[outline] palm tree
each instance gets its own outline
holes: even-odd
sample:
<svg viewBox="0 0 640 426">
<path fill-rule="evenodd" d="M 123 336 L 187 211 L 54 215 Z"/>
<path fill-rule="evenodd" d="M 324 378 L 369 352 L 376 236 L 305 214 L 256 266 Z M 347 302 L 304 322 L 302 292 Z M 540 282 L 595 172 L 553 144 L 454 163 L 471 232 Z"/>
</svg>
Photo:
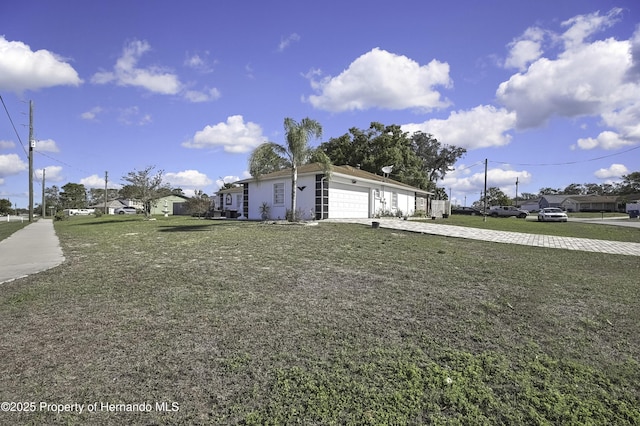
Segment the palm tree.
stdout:
<svg viewBox="0 0 640 426">
<path fill-rule="evenodd" d="M 290 220 L 296 220 L 296 192 L 298 167 L 307 163 L 312 156 L 320 157 L 327 166 L 328 158 L 310 147 L 309 142 L 311 137 L 320 138 L 322 134 L 322 127 L 318 121 L 308 118 L 302 119 L 299 123 L 291 118 L 285 118 L 284 122 L 286 145 L 282 145 L 272 142 L 263 143 L 252 152 L 249 162 L 249 168 L 251 175 L 257 179 L 263 174 L 269 173 L 289 167 L 292 173 L 291 202 L 291 211 Z"/>
</svg>

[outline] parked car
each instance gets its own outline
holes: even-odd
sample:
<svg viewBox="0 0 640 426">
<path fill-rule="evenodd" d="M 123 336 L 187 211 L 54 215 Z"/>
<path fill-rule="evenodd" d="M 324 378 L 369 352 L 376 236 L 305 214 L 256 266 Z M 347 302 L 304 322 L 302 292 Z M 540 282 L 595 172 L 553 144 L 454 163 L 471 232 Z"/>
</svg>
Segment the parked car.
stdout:
<svg viewBox="0 0 640 426">
<path fill-rule="evenodd" d="M 542 222 L 547 221 L 554 221 L 567 222 L 568 218 L 567 214 L 559 208 L 550 207 L 552 208 L 544 208 L 538 212 L 538 221 Z"/>
<path fill-rule="evenodd" d="M 125 206 L 123 207 L 117 208 L 114 210 L 114 214 L 135 214 L 137 213 L 137 209 L 134 207 L 129 206 Z"/>
<path fill-rule="evenodd" d="M 520 209 L 516 207 L 512 206 L 493 206 L 488 210 L 487 214 L 493 217 L 510 217 L 525 218 L 529 215 L 528 211 Z"/>
<path fill-rule="evenodd" d="M 478 209 L 471 207 L 457 207 L 451 209 L 451 214 L 471 215 L 473 216 L 478 215 L 482 215 L 482 211 Z"/>
</svg>

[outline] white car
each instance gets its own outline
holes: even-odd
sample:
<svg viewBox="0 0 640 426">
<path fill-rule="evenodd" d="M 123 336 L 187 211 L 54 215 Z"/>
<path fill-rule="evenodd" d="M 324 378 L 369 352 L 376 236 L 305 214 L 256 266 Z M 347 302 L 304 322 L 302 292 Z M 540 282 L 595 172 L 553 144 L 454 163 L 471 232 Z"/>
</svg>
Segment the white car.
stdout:
<svg viewBox="0 0 640 426">
<path fill-rule="evenodd" d="M 567 214 L 559 208 L 542 208 L 538 213 L 538 221 L 541 222 L 548 221 L 552 221 L 567 222 L 568 218 Z"/>
<path fill-rule="evenodd" d="M 135 214 L 137 213 L 137 209 L 134 207 L 129 206 L 125 206 L 123 207 L 122 207 L 115 209 L 114 214 Z"/>
</svg>

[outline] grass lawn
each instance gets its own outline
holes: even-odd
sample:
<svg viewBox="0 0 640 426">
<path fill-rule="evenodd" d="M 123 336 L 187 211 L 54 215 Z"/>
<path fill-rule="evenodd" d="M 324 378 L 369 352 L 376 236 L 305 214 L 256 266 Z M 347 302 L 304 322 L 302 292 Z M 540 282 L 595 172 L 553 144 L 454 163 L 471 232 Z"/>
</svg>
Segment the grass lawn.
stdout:
<svg viewBox="0 0 640 426">
<path fill-rule="evenodd" d="M 0 412 L 0 424 L 510 424 L 640 424 L 640 301 L 637 296 L 640 263 L 636 257 L 496 244 L 334 223 L 308 226 L 201 220 L 179 217 L 145 221 L 137 217 L 83 217 L 55 223 L 67 261 L 57 268 L 3 285 L 0 295 L 0 401 L 37 401 L 35 413 Z M 86 404 L 83 414 L 40 411 L 40 402 Z M 106 404 L 143 404 L 147 413 L 109 412 Z M 178 411 L 157 411 L 156 402 L 166 402 Z M 96 413 L 87 413 L 86 405 L 98 402 Z"/>
<path fill-rule="evenodd" d="M 565 223 L 555 222 L 537 222 L 534 216 L 527 219 L 509 218 L 499 218 L 487 217 L 485 222 L 482 216 L 451 215 L 449 218 L 434 220 L 425 219 L 421 221 L 439 224 L 473 227 L 485 229 L 560 236 L 631 242 L 640 242 L 640 228 L 626 227 L 621 226 L 569 221 Z M 599 219 L 600 215 L 583 216 L 581 217 Z M 629 219 L 615 219 L 624 221 Z"/>
<path fill-rule="evenodd" d="M 15 232 L 20 229 L 28 225 L 29 223 L 28 221 L 20 222 L 16 221 L 12 222 L 3 221 L 0 217 L 0 241 L 8 237 Z"/>
</svg>

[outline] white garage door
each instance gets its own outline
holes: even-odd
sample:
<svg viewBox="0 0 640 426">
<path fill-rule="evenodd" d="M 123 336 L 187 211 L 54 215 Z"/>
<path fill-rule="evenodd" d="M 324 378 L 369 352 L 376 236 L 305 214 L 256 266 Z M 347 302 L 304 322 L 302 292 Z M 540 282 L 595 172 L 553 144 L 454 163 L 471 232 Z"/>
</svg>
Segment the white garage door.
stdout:
<svg viewBox="0 0 640 426">
<path fill-rule="evenodd" d="M 368 218 L 369 214 L 369 189 L 365 188 L 357 187 L 353 185 L 347 185 L 331 182 L 329 192 L 329 218 Z"/>
</svg>

